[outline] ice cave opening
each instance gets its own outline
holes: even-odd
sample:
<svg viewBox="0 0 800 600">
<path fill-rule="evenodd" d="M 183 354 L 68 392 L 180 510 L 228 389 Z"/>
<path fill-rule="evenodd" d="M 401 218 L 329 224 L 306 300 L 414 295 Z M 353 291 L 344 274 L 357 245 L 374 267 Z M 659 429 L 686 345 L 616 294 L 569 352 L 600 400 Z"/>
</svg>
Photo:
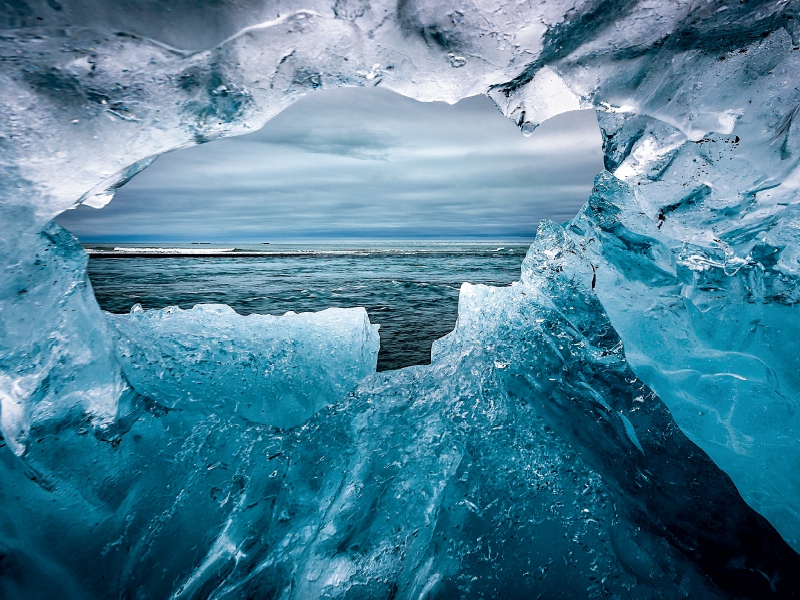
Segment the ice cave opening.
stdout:
<svg viewBox="0 0 800 600">
<path fill-rule="evenodd" d="M 664 598 L 790 598 L 800 591 L 799 375 L 799 202 L 800 5 L 794 0 L 639 2 L 438 3 L 432 0 L 269 2 L 22 0 L 1 5 L 0 124 L 0 265 L 0 596 L 11 598 Z M 100 311 L 86 277 L 87 253 L 53 218 L 79 203 L 100 206 L 160 154 L 255 130 L 303 96 L 323 88 L 382 86 L 417 100 L 451 102 L 484 93 L 526 134 L 557 114 L 582 108 L 597 111 L 604 162 L 583 208 L 565 224 L 543 220 L 513 286 L 462 285 L 455 330 L 433 343 L 431 363 L 376 374 L 377 334 L 364 309 L 336 309 L 306 314 L 240 316 L 221 305 L 188 311 L 135 311 L 122 320 Z"/>
<path fill-rule="evenodd" d="M 90 255 L 87 275 L 102 310 L 124 315 L 135 303 L 147 310 L 176 306 L 187 311 L 197 304 L 225 304 L 241 315 L 315 311 L 364 306 L 372 323 L 381 326 L 377 371 L 430 363 L 431 344 L 454 329 L 459 289 L 464 281 L 500 286 L 519 280 L 521 263 L 542 218 L 564 222 L 574 217 L 591 191 L 595 174 L 603 168 L 601 142 L 594 110 L 573 111 L 550 118 L 530 136 L 523 136 L 486 95 L 471 97 L 452 105 L 440 102 L 423 103 L 379 88 L 343 88 L 316 92 L 296 102 L 256 132 L 167 153 L 116 191 L 114 201 L 98 209 L 83 204 L 58 216 L 56 222 L 77 236 Z"/>
</svg>

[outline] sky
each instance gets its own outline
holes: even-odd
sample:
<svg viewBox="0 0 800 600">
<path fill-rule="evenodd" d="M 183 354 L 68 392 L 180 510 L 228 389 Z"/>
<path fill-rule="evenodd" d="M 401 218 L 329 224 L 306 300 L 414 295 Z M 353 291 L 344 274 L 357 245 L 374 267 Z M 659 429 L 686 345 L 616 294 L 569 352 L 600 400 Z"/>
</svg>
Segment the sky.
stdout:
<svg viewBox="0 0 800 600">
<path fill-rule="evenodd" d="M 418 102 L 379 88 L 349 88 L 317 92 L 298 101 L 254 133 L 165 154 L 118 191 L 110 204 L 100 210 L 85 206 L 65 212 L 56 220 L 85 242 L 227 242 L 311 241 L 319 239 L 532 240 L 541 218 L 562 222 L 572 217 L 588 198 L 594 177 L 602 168 L 601 139 L 593 111 L 578 111 L 560 115 L 544 123 L 528 138 L 484 96 L 470 97 L 454 105 Z"/>
</svg>

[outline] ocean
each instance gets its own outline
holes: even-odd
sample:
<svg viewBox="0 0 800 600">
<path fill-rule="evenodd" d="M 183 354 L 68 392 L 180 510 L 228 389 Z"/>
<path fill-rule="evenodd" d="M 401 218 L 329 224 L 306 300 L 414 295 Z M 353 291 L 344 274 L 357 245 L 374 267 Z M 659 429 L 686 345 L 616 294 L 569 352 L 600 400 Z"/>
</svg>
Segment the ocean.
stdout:
<svg viewBox="0 0 800 600">
<path fill-rule="evenodd" d="M 252 244 L 84 244 L 90 255 L 89 274 L 100 308 L 113 313 L 125 313 L 138 302 L 147 310 L 176 305 L 186 309 L 200 303 L 225 303 L 244 315 L 254 313 L 279 315 L 288 311 L 303 312 L 321 310 L 330 307 L 365 306 L 372 323 L 380 324 L 381 346 L 378 361 L 379 372 L 430 362 L 431 343 L 451 331 L 456 321 L 459 286 L 465 281 L 503 287 L 519 279 L 521 263 L 530 244 L 486 243 L 377 242 L 373 243 Z"/>
</svg>

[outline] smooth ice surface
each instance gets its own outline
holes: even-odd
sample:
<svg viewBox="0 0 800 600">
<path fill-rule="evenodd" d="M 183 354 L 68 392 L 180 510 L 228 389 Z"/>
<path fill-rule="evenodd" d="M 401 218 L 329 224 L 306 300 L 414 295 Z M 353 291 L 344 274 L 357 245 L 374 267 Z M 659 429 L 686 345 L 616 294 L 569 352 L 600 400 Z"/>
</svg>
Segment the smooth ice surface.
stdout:
<svg viewBox="0 0 800 600">
<path fill-rule="evenodd" d="M 325 406 L 352 391 L 360 380 L 375 371 L 379 347 L 377 326 L 371 325 L 364 308 L 332 308 L 316 313 L 242 316 L 226 305 L 197 305 L 189 311 L 175 307 L 146 311 L 136 304 L 129 315 L 105 314 L 118 344 L 117 354 L 126 378 L 136 392 L 170 409 L 184 410 L 192 403 L 207 411 L 233 412 L 253 422 L 282 427 L 297 425 Z"/>
<path fill-rule="evenodd" d="M 0 363 L 2 590 L 11 597 L 288 597 L 563 596 L 673 597 L 798 595 L 798 556 L 752 508 L 762 513 L 798 548 L 797 389 L 798 226 L 800 65 L 797 1 L 456 3 L 339 0 L 280 4 L 250 0 L 236 3 L 33 0 L 3 4 L 1 12 L 0 218 L 3 222 Z M 421 100 L 453 100 L 484 92 L 526 132 L 559 111 L 594 106 L 604 135 L 605 168 L 586 207 L 566 228 L 545 224 L 524 265 L 521 283 L 508 289 L 465 288 L 457 330 L 436 345 L 433 365 L 368 377 L 356 391 L 289 432 L 200 408 L 186 399 L 176 411 L 136 394 L 125 381 L 110 330 L 89 291 L 83 251 L 48 220 L 78 202 L 102 207 L 120 186 L 164 151 L 254 129 L 306 92 L 342 86 L 380 85 Z"/>
</svg>

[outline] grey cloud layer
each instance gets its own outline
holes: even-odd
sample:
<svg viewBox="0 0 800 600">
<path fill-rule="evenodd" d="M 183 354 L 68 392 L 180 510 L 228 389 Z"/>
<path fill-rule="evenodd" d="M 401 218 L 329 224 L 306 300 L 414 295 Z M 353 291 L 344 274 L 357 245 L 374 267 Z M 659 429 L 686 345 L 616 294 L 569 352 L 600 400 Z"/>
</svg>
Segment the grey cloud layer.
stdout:
<svg viewBox="0 0 800 600">
<path fill-rule="evenodd" d="M 297 102 L 256 133 L 165 155 L 119 191 L 111 204 L 99 211 L 84 206 L 61 216 L 58 221 L 86 241 L 253 240 L 324 237 L 395 237 L 402 238 L 531 237 L 542 217 L 560 221 L 570 218 L 587 198 L 594 175 L 602 168 L 599 134 L 592 112 L 569 113 L 544 124 L 527 139 L 483 97 L 470 98 L 452 106 L 440 103 L 423 104 L 379 89 L 342 89 L 318 94 Z"/>
</svg>

